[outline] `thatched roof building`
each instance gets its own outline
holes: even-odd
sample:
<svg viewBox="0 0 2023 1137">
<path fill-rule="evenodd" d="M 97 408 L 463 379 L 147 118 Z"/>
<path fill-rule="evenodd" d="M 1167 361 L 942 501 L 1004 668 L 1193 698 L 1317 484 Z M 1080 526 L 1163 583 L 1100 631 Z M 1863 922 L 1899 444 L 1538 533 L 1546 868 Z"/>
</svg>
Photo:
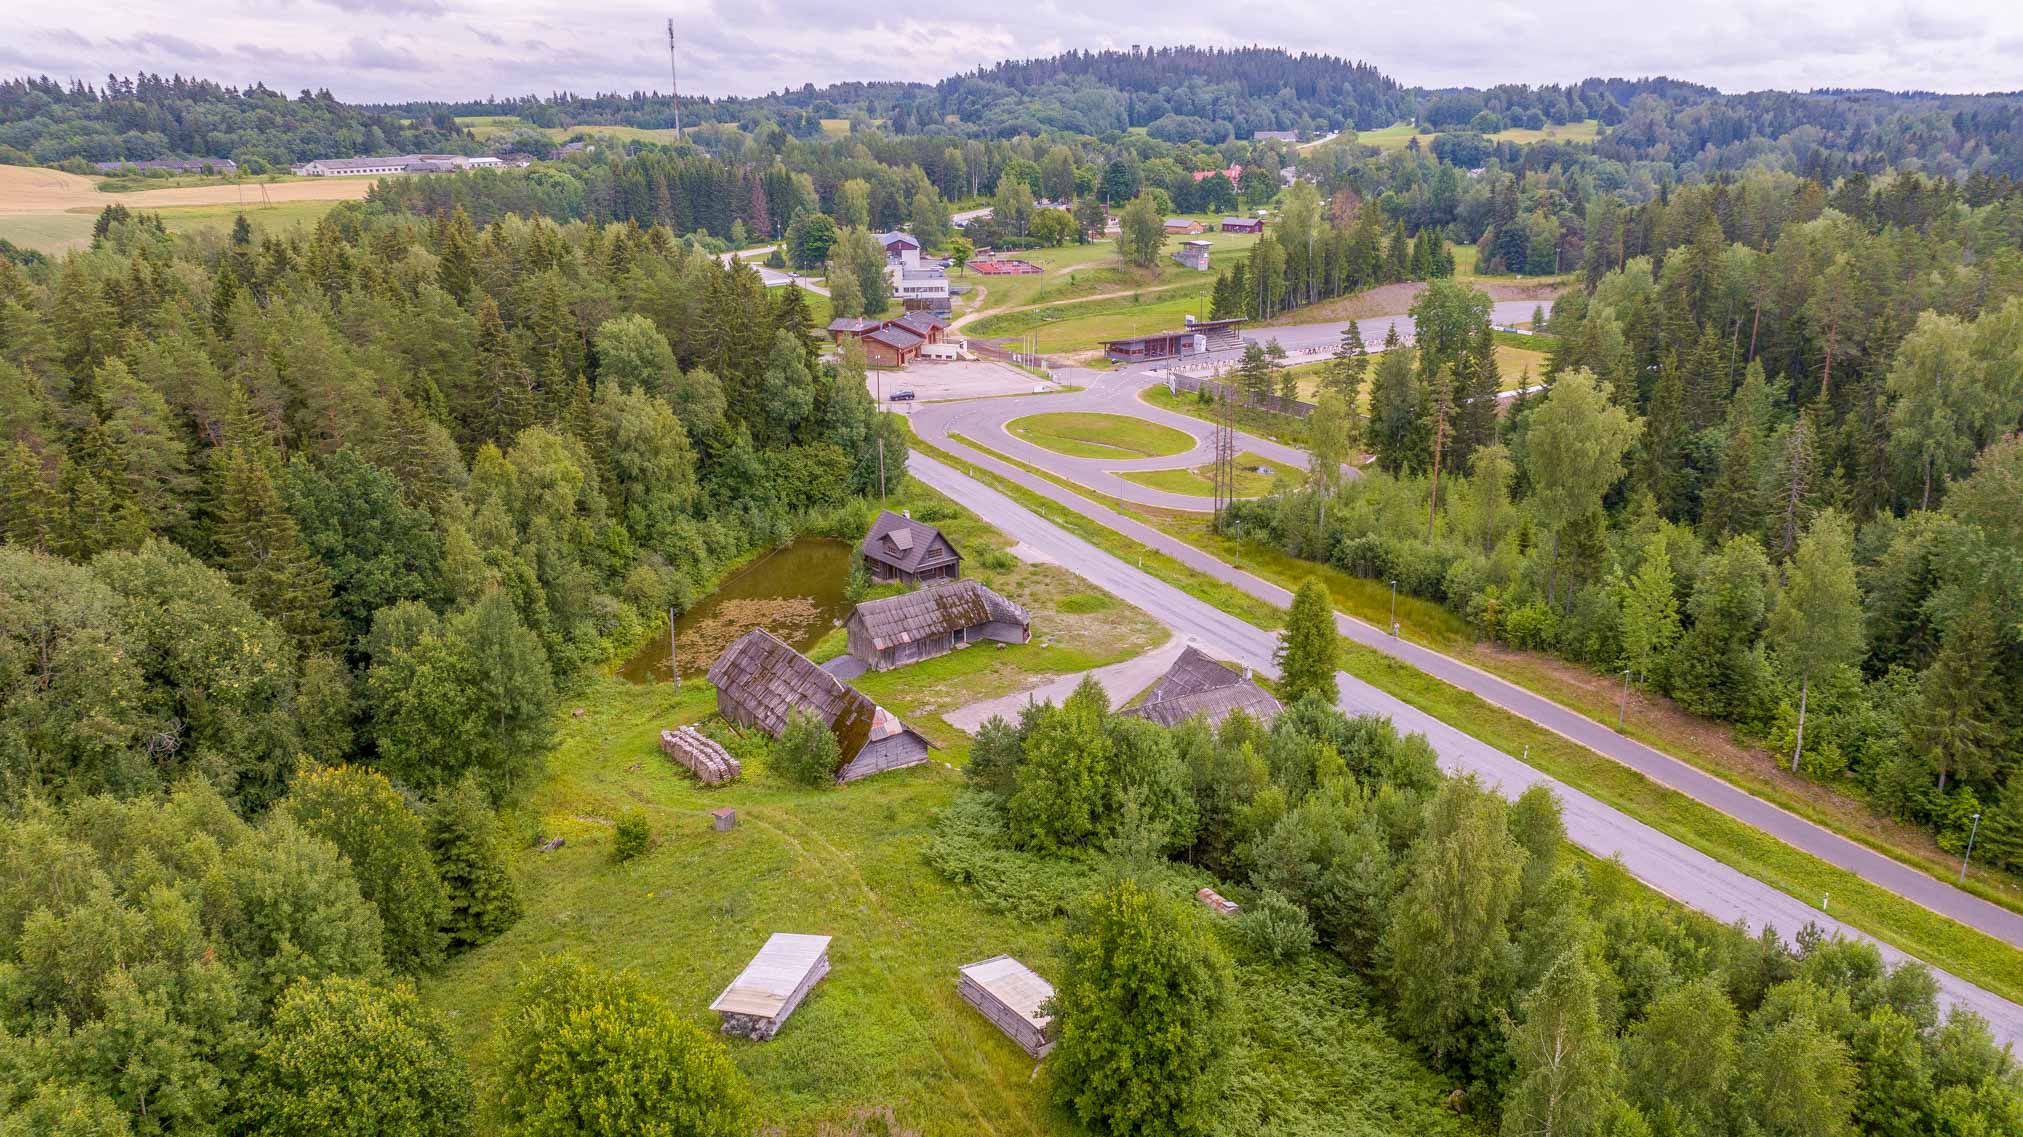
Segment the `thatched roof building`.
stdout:
<svg viewBox="0 0 2023 1137">
<path fill-rule="evenodd" d="M 728 647 L 709 669 L 708 678 L 717 690 L 717 711 L 728 721 L 758 728 L 778 738 L 795 708 L 806 708 L 824 722 L 836 738 L 843 762 L 837 781 L 848 782 L 872 774 L 925 762 L 930 746 L 925 738 L 853 687 L 847 685 L 762 628 L 752 630 Z"/>
<path fill-rule="evenodd" d="M 1023 608 L 975 580 L 964 580 L 859 604 L 845 623 L 849 653 L 875 670 L 885 670 L 941 655 L 983 639 L 1020 645 L 1031 640 L 1030 617 Z"/>
<path fill-rule="evenodd" d="M 1145 702 L 1124 712 L 1166 726 L 1174 726 L 1198 716 L 1205 718 L 1209 725 L 1216 726 L 1238 709 L 1268 725 L 1283 708 L 1276 698 L 1245 676 L 1231 669 L 1190 645 L 1186 647 L 1165 675 L 1150 689 Z"/>
</svg>

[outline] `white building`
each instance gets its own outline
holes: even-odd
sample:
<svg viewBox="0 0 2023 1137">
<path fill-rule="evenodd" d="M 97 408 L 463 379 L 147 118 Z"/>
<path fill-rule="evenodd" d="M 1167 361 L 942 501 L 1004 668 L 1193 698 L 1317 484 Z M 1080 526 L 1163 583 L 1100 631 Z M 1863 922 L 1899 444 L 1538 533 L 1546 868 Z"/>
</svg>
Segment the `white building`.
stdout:
<svg viewBox="0 0 2023 1137">
<path fill-rule="evenodd" d="M 911 267 L 903 263 L 889 268 L 888 273 L 892 280 L 894 294 L 908 311 L 923 309 L 946 311 L 950 307 L 951 296 L 949 283 L 944 270 L 933 267 Z"/>
</svg>

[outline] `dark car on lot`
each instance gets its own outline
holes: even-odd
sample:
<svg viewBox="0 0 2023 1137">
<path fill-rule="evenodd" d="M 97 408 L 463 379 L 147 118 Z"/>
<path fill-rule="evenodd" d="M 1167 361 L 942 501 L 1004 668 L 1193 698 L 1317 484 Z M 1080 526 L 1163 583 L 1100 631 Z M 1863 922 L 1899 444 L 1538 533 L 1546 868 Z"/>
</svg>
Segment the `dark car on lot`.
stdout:
<svg viewBox="0 0 2023 1137">
<path fill-rule="evenodd" d="M 888 401 L 911 401 L 916 398 L 916 394 L 914 390 L 910 389 L 901 389 L 894 392 L 888 397 Z"/>
</svg>

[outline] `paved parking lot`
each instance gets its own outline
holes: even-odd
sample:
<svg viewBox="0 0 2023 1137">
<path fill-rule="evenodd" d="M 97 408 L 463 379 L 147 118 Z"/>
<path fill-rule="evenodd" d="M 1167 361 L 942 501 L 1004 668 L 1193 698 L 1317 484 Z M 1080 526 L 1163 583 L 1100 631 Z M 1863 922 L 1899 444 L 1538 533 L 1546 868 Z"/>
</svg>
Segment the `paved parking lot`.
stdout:
<svg viewBox="0 0 2023 1137">
<path fill-rule="evenodd" d="M 896 391 L 911 389 L 919 401 L 939 401 L 1032 393 L 1046 384 L 1037 378 L 1010 366 L 988 361 L 963 361 L 945 362 L 917 361 L 903 370 L 872 371 L 869 378 L 872 390 L 888 397 Z"/>
</svg>

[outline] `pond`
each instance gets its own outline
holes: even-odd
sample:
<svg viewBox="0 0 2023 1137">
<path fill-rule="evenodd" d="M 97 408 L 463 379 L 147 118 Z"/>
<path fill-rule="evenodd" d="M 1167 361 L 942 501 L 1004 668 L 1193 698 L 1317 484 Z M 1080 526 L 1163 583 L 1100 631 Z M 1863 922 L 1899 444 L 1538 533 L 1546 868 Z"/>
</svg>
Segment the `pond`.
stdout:
<svg viewBox="0 0 2023 1137">
<path fill-rule="evenodd" d="M 676 621 L 676 640 L 683 679 L 699 679 L 724 648 L 754 627 L 763 627 L 800 651 L 807 651 L 849 613 L 851 607 L 844 595 L 854 544 L 827 538 L 801 538 L 759 558 L 681 614 Z M 669 678 L 668 643 L 664 630 L 649 638 L 618 670 L 618 676 L 635 683 L 666 682 Z"/>
</svg>

